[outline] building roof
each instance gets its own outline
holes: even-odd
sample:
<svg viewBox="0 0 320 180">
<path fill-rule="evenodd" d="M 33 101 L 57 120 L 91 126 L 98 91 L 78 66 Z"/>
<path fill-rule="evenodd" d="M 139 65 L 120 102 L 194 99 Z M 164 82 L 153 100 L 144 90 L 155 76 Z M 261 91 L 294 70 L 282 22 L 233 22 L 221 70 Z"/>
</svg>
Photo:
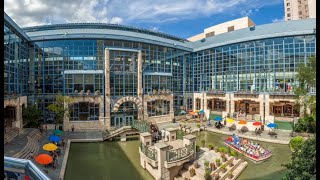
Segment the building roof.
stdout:
<svg viewBox="0 0 320 180">
<path fill-rule="evenodd" d="M 221 34 L 203 39 L 198 41 L 192 42 L 192 46 L 191 46 L 194 50 L 194 52 L 207 49 L 231 44 L 255 40 L 271 38 L 288 36 L 299 35 L 311 34 L 315 34 L 316 23 L 316 19 L 306 19 L 304 20 L 299 20 L 283 22 L 274 23 L 261 25 L 250 28 L 250 27 Z"/>
</svg>

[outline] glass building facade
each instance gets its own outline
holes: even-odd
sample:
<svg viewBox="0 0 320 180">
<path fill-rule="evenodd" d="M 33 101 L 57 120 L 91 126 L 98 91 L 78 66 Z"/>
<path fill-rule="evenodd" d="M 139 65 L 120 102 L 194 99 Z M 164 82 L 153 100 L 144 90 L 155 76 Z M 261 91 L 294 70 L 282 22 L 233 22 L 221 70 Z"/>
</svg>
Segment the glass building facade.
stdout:
<svg viewBox="0 0 320 180">
<path fill-rule="evenodd" d="M 74 97 L 80 94 L 110 96 L 110 104 L 103 102 L 105 106 L 111 106 L 124 97 L 138 97 L 138 50 L 141 51 L 143 96 L 148 96 L 159 90 L 170 90 L 173 98 L 172 106 L 168 99 L 156 99 L 146 102 L 147 117 L 161 116 L 170 114 L 172 108 L 176 117 L 182 108 L 186 110 L 199 109 L 204 102 L 200 101 L 195 104 L 193 93 L 197 93 L 218 90 L 225 92 L 254 91 L 258 93 L 285 92 L 292 92 L 298 83 L 295 77 L 298 65 L 307 63 L 309 57 L 316 55 L 316 39 L 315 32 L 298 32 L 281 36 L 277 35 L 230 43 L 221 37 L 227 37 L 244 30 L 235 31 L 214 37 L 210 37 L 216 45 L 219 41 L 225 44 L 208 47 L 200 42 L 187 42 L 186 40 L 161 33 L 157 33 L 146 30 L 118 25 L 92 24 L 53 25 L 33 27 L 21 29 L 12 27 L 13 22 L 5 21 L 4 30 L 4 94 L 7 99 L 13 95 L 28 96 L 28 102 L 37 105 L 43 112 L 47 111 L 46 107 L 54 102 L 55 96 L 59 94 Z M 77 102 L 70 105 L 70 121 L 98 121 L 102 110 L 98 102 Z M 125 119 L 115 119 L 119 113 L 126 113 L 136 120 L 138 115 L 137 104 L 130 102 L 125 102 L 119 107 L 117 112 L 112 112 L 110 124 L 114 126 Z M 105 48 L 113 48 L 109 55 L 110 95 L 106 95 L 105 88 Z M 225 100 L 215 104 L 211 102 L 210 107 L 214 109 L 226 109 Z M 276 29 L 281 26 L 276 24 L 270 25 Z M 27 34 L 30 39 L 23 36 L 21 32 Z M 291 24 L 297 22 L 282 22 Z M 260 31 L 258 27 L 256 31 Z"/>
<path fill-rule="evenodd" d="M 304 36 L 298 36 L 275 38 L 265 39 L 228 45 L 204 50 L 194 53 L 194 92 L 198 92 L 211 90 L 236 91 L 246 91 L 269 92 L 277 91 L 288 92 L 292 92 L 298 83 L 295 77 L 299 65 L 307 63 L 309 57 L 316 55 L 316 39 L 315 35 L 308 35 Z"/>
</svg>

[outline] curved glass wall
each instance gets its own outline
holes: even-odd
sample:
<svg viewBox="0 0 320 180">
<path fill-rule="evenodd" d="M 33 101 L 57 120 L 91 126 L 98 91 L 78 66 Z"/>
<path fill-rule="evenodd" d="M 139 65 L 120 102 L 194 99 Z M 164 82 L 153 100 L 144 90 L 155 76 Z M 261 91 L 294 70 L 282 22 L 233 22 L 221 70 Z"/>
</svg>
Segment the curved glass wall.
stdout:
<svg viewBox="0 0 320 180">
<path fill-rule="evenodd" d="M 315 45 L 316 40 L 315 35 L 307 35 L 305 36 L 299 36 L 268 39 L 246 42 L 219 47 L 197 52 L 194 55 L 194 92 L 213 90 L 236 91 L 246 91 L 269 92 L 277 91 L 284 92 L 292 92 L 298 83 L 295 77 L 296 71 L 300 64 L 308 62 L 308 57 L 316 55 Z"/>
</svg>

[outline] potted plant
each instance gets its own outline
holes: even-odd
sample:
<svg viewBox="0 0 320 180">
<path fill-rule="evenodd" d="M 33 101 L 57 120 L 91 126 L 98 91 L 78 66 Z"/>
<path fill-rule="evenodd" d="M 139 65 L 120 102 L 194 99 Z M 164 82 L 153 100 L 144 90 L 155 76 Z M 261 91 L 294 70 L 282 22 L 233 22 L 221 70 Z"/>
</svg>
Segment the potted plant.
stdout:
<svg viewBox="0 0 320 180">
<path fill-rule="evenodd" d="M 203 139 L 201 140 L 202 146 L 203 148 L 205 145 L 205 140 Z"/>
<path fill-rule="evenodd" d="M 198 131 L 201 131 L 200 127 L 202 126 L 199 124 L 197 124 Z"/>
<path fill-rule="evenodd" d="M 229 147 L 228 146 L 227 153 L 230 157 L 231 155 L 231 148 Z"/>
<path fill-rule="evenodd" d="M 212 171 L 216 170 L 216 166 L 215 163 L 210 163 L 211 171 Z"/>
<path fill-rule="evenodd" d="M 218 168 L 221 164 L 221 163 L 219 158 L 215 158 L 217 159 L 215 160 L 217 165 Z"/>
<path fill-rule="evenodd" d="M 199 152 L 200 150 L 200 146 L 198 145 L 196 145 L 196 152 Z"/>
<path fill-rule="evenodd" d="M 209 166 L 209 161 L 205 160 L 204 163 L 204 167 L 207 169 Z"/>
<path fill-rule="evenodd" d="M 221 167 L 223 173 L 227 172 L 226 171 L 226 164 L 223 164 Z"/>
<path fill-rule="evenodd" d="M 194 161 L 193 164 L 193 165 L 196 170 L 199 166 L 199 165 L 198 161 Z"/>
<path fill-rule="evenodd" d="M 213 150 L 214 147 L 213 144 L 208 144 L 208 148 L 211 150 Z"/>
<path fill-rule="evenodd" d="M 207 180 L 211 180 L 211 178 L 210 171 L 206 170 L 205 169 L 204 179 Z"/>
<path fill-rule="evenodd" d="M 190 175 L 190 177 L 193 177 L 195 174 L 195 169 L 193 168 L 192 167 L 189 171 Z"/>
<path fill-rule="evenodd" d="M 236 151 L 234 151 L 234 154 L 235 160 L 238 160 L 239 156 L 239 153 Z"/>
<path fill-rule="evenodd" d="M 228 173 L 228 178 L 231 179 L 233 178 L 233 174 L 230 170 Z"/>
<path fill-rule="evenodd" d="M 233 167 L 234 165 L 232 160 L 230 164 L 229 162 L 229 167 Z"/>
<path fill-rule="evenodd" d="M 226 162 L 227 160 L 226 155 L 225 154 L 221 154 L 222 162 Z"/>
<path fill-rule="evenodd" d="M 233 149 L 230 153 L 230 156 L 235 156 L 235 151 Z"/>
</svg>

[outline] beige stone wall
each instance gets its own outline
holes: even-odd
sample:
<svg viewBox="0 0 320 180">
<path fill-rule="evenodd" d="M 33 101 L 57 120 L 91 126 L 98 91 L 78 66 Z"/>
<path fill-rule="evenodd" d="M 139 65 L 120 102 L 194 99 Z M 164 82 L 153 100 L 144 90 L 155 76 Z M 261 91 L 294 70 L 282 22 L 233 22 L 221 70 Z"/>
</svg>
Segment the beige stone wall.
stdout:
<svg viewBox="0 0 320 180">
<path fill-rule="evenodd" d="M 188 40 L 192 42 L 198 41 L 204 38 L 205 38 L 205 34 L 204 33 L 200 33 L 200 34 L 195 35 L 187 39 Z"/>
<path fill-rule="evenodd" d="M 22 106 L 23 104 L 26 108 L 27 106 L 27 96 L 20 96 L 20 97 L 9 99 L 5 99 L 4 102 L 4 109 L 6 106 L 10 106 L 15 107 L 16 119 L 13 123 L 12 121 L 12 127 L 23 128 L 22 110 Z"/>
<path fill-rule="evenodd" d="M 310 18 L 316 18 L 316 0 L 284 0 L 284 5 L 285 15 L 284 13 L 285 19 L 286 21 L 291 20 L 296 20 Z M 287 15 L 290 14 L 290 17 Z M 298 13 L 301 12 L 301 14 Z"/>
<path fill-rule="evenodd" d="M 110 122 L 104 122 L 105 118 L 104 117 L 104 97 L 102 96 L 75 96 L 73 97 L 69 97 L 72 98 L 72 103 L 85 102 L 90 102 L 99 103 L 99 111 L 100 109 L 99 116 L 99 120 L 95 121 L 69 121 L 69 118 L 66 117 L 64 118 L 63 127 L 64 130 L 67 131 L 71 130 L 73 124 L 76 130 L 84 130 L 93 129 L 100 130 L 105 129 L 107 123 L 110 127 Z"/>
</svg>

